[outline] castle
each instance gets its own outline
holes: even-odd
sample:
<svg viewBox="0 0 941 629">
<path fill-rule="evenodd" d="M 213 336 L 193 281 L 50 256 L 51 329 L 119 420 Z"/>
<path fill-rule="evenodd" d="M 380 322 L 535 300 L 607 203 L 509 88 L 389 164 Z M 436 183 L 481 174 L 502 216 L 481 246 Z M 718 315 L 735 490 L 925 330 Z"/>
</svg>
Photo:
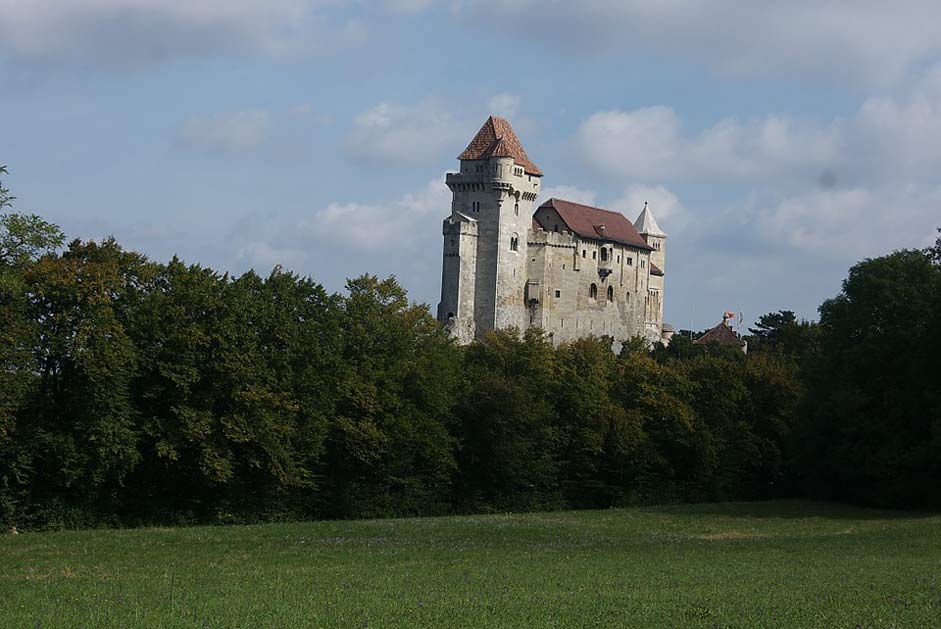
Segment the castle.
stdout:
<svg viewBox="0 0 941 629">
<path fill-rule="evenodd" d="M 538 327 L 548 333 L 556 344 L 586 336 L 609 336 L 618 341 L 636 337 L 667 343 L 673 330 L 662 322 L 666 235 L 659 227 L 646 203 L 633 225 L 622 213 L 552 198 L 535 207 L 544 173 L 530 160 L 507 120 L 491 115 L 460 156 L 460 172 L 446 174 L 446 182 L 453 195 L 451 215 L 443 221 L 443 258 L 441 300 L 438 306 L 438 318 L 461 343 L 468 343 L 494 329 Z"/>
</svg>

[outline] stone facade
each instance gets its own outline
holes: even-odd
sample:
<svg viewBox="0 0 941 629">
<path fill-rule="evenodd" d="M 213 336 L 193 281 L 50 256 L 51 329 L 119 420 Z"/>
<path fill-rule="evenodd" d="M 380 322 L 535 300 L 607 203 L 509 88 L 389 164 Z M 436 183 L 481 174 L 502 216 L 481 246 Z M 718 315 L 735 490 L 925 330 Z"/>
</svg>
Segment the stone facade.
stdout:
<svg viewBox="0 0 941 629">
<path fill-rule="evenodd" d="M 666 234 L 660 230 L 646 205 L 634 226 L 621 214 L 552 198 L 534 209 L 540 190 L 542 173 L 529 159 L 507 121 L 491 116 L 460 157 L 460 173 L 448 173 L 446 181 L 453 195 L 451 214 L 443 223 L 444 238 L 441 299 L 437 319 L 465 344 L 495 329 L 539 327 L 550 334 L 555 344 L 586 336 L 609 336 L 618 341 L 641 336 L 651 342 L 662 340 L 663 277 Z"/>
</svg>

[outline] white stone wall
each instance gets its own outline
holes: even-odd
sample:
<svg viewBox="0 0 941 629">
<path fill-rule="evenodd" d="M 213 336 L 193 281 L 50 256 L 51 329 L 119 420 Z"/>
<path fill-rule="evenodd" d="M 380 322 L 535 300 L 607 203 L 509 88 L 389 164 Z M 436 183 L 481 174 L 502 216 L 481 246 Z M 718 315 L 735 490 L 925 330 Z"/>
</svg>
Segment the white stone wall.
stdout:
<svg viewBox="0 0 941 629">
<path fill-rule="evenodd" d="M 442 292 L 437 314 L 439 322 L 448 326 L 460 343 L 470 343 L 475 337 L 474 301 L 475 291 L 478 230 L 476 221 L 458 213 L 454 214 L 444 221 L 442 230 L 444 239 L 442 273 Z"/>
<path fill-rule="evenodd" d="M 461 234 L 459 252 L 453 251 L 446 221 L 445 231 L 445 258 L 442 281 L 442 298 L 438 313 L 439 320 L 446 324 L 451 304 L 459 304 L 456 322 L 451 323 L 459 339 L 479 338 L 494 328 L 527 328 L 528 318 L 525 303 L 527 239 L 532 220 L 533 203 L 539 193 L 540 177 L 527 174 L 509 158 L 494 158 L 485 160 L 466 160 L 461 162 L 461 173 L 448 173 L 447 182 L 453 193 L 451 222 L 474 222 L 475 234 Z M 449 261 L 449 251 L 452 258 L 456 255 L 459 261 Z M 515 239 L 516 251 L 510 244 Z"/>
<path fill-rule="evenodd" d="M 529 284 L 531 294 L 539 293 L 539 303 L 530 309 L 531 321 L 552 335 L 555 344 L 587 336 L 609 336 L 622 340 L 645 335 L 645 327 L 650 254 L 646 251 L 623 245 L 581 238 L 561 228 L 559 232 L 549 231 L 531 231 L 529 239 Z M 608 261 L 602 261 L 601 248 L 609 252 Z M 605 278 L 598 273 L 601 268 L 611 271 Z M 609 286 L 612 292 L 612 300 L 607 299 Z M 592 297 L 592 283 L 596 288 L 596 296 Z"/>
</svg>

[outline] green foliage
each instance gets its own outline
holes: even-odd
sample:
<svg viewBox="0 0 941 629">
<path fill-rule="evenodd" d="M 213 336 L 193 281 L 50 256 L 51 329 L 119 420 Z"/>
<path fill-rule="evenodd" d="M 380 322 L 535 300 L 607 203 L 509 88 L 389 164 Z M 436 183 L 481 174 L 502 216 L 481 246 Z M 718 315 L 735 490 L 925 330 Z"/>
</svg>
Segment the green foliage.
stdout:
<svg viewBox="0 0 941 629">
<path fill-rule="evenodd" d="M 935 265 L 941 265 L 941 235 L 936 240 L 934 245 L 926 249 L 926 253 Z M 941 234 L 941 226 L 938 229 L 939 234 Z"/>
<path fill-rule="evenodd" d="M 64 236 L 56 225 L 48 222 L 35 215 L 25 215 L 16 213 L 0 214 L 0 269 L 7 267 L 21 267 L 33 261 L 42 255 L 50 253 L 61 246 L 64 241 Z"/>
<path fill-rule="evenodd" d="M 237 278 L 179 260 L 156 264 L 114 242 L 71 242 L 63 252 L 59 229 L 37 217 L 7 214 L 0 223 L 0 522 L 33 528 L 171 522 L 232 522 L 319 517 L 350 518 L 765 498 L 801 492 L 900 505 L 939 505 L 936 488 L 941 480 L 941 400 L 935 368 L 941 325 L 941 265 L 933 252 L 902 252 L 854 266 L 840 296 L 821 306 L 821 325 L 800 322 L 787 310 L 760 318 L 747 356 L 734 347 L 699 346 L 680 335 L 652 350 L 640 339 L 625 340 L 615 355 L 611 339 L 586 338 L 557 347 L 539 330 L 495 332 L 466 347 L 457 347 L 423 305 L 413 304 L 395 279 L 367 275 L 350 280 L 344 294 L 330 294 L 312 280 L 276 269 L 265 278 L 251 271 Z"/>
<path fill-rule="evenodd" d="M 748 328 L 752 335 L 746 339 L 749 343 L 749 352 L 755 353 L 759 352 L 785 354 L 809 360 L 819 353 L 820 337 L 820 326 L 807 321 L 798 321 L 793 311 L 783 310 L 777 312 L 765 314 L 760 317 L 754 328 Z"/>
<path fill-rule="evenodd" d="M 6 207 L 12 207 L 12 202 L 16 198 L 10 195 L 10 190 L 4 187 L 1 179 L 0 181 L 0 210 Z M 7 166 L 3 165 L 0 165 L 0 175 L 8 174 Z"/>
<path fill-rule="evenodd" d="M 455 409 L 458 471 L 455 482 L 456 498 L 460 509 L 472 511 L 518 508 L 536 508 L 560 504 L 558 493 L 558 464 L 556 454 L 556 414 L 550 399 L 550 392 L 554 384 L 555 353 L 548 338 L 537 330 L 529 330 L 522 339 L 513 331 L 492 332 L 481 342 L 464 349 L 464 379 L 458 394 L 459 400 Z"/>
<path fill-rule="evenodd" d="M 839 296 L 825 302 L 820 308 L 821 324 L 826 331 L 820 363 L 812 378 L 803 438 L 807 444 L 799 465 L 812 491 L 869 503 L 914 506 L 941 506 L 941 466 L 941 382 L 938 378 L 938 357 L 941 350 L 941 268 L 922 251 L 900 251 L 888 256 L 859 263 L 851 269 Z"/>
</svg>

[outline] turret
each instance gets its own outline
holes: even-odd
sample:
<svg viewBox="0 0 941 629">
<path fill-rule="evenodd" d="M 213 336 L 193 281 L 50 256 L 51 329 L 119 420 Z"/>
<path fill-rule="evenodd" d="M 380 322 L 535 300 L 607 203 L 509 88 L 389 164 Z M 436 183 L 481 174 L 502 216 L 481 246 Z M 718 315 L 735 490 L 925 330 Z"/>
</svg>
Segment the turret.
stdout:
<svg viewBox="0 0 941 629">
<path fill-rule="evenodd" d="M 638 231 L 647 243 L 654 249 L 650 255 L 651 262 L 661 271 L 665 273 L 665 243 L 667 235 L 658 225 L 646 201 L 644 207 L 634 224 Z"/>
</svg>

